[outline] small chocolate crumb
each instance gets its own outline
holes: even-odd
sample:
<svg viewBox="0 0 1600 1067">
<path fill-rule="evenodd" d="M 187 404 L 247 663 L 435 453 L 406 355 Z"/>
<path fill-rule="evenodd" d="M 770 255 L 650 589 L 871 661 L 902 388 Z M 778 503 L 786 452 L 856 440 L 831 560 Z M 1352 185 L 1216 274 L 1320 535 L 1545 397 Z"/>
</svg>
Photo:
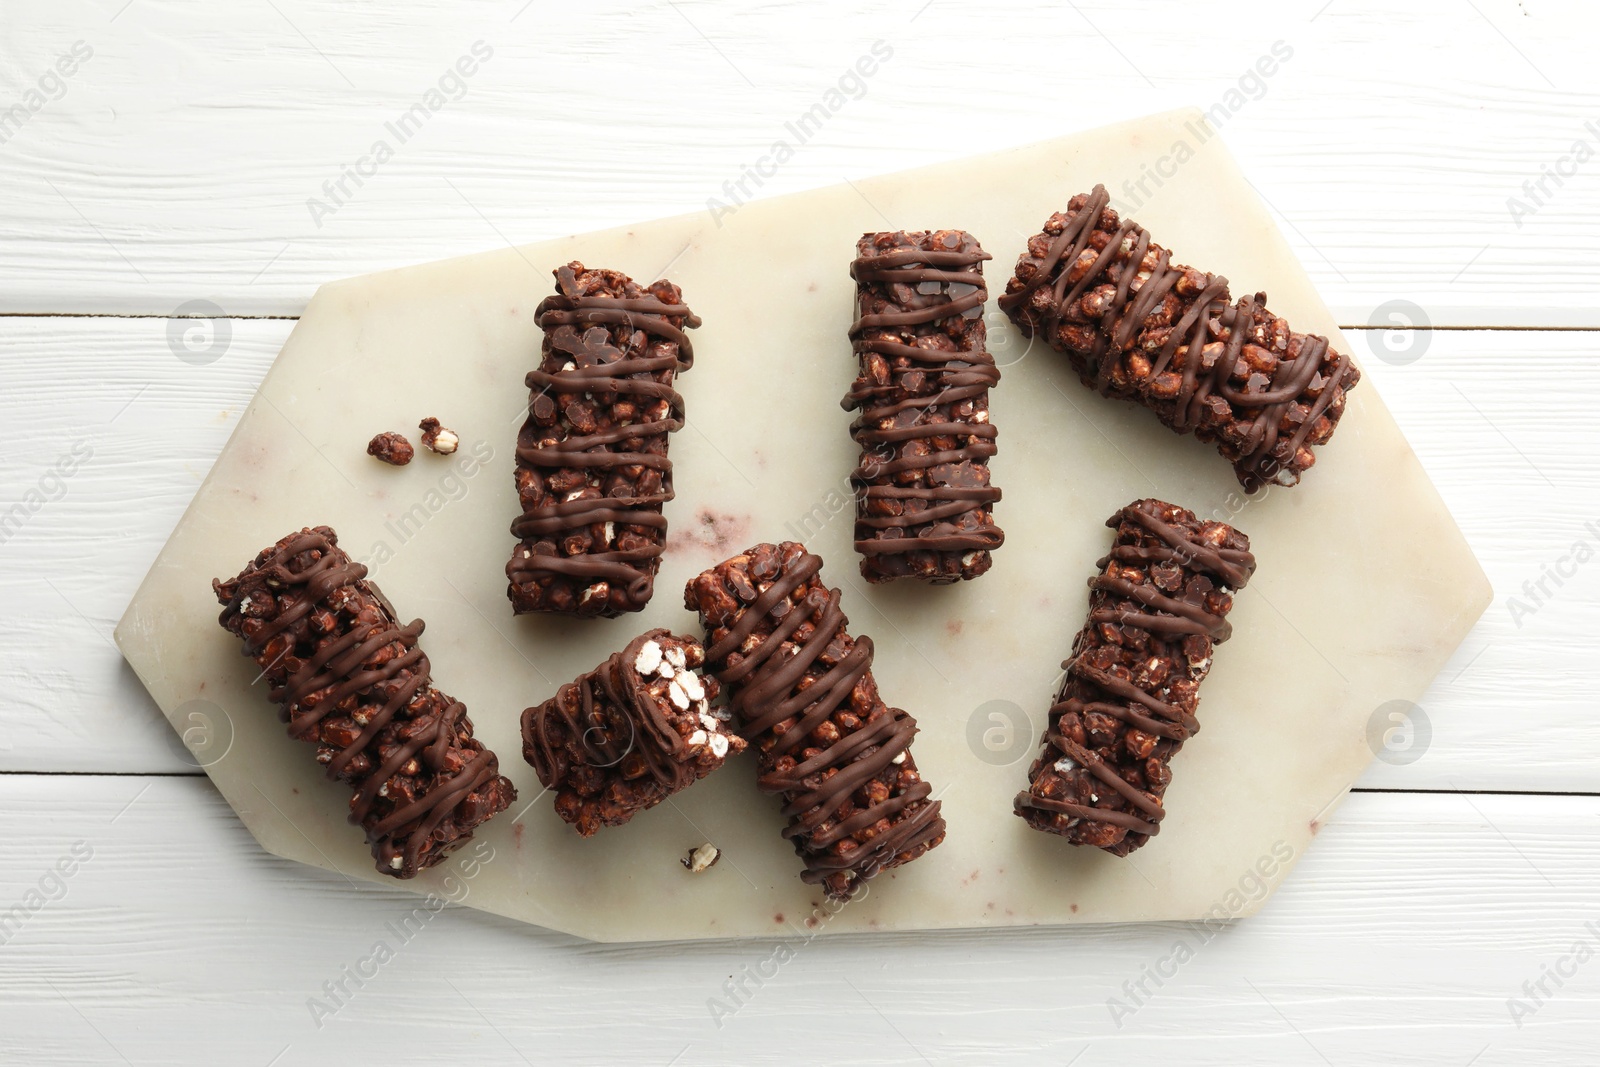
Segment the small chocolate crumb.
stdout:
<svg viewBox="0 0 1600 1067">
<path fill-rule="evenodd" d="M 442 426 L 438 418 L 426 417 L 419 424 L 419 428 L 422 432 L 421 442 L 425 447 L 436 454 L 445 455 L 453 454 L 459 448 L 459 437 L 454 431 Z"/>
<path fill-rule="evenodd" d="M 409 463 L 414 456 L 414 449 L 405 436 L 397 432 L 384 432 L 373 437 L 367 447 L 367 453 L 385 463 L 396 466 L 403 466 Z"/>
<path fill-rule="evenodd" d="M 700 873 L 715 865 L 720 859 L 721 851 L 709 842 L 690 850 L 688 854 L 680 861 L 691 873 Z"/>
</svg>

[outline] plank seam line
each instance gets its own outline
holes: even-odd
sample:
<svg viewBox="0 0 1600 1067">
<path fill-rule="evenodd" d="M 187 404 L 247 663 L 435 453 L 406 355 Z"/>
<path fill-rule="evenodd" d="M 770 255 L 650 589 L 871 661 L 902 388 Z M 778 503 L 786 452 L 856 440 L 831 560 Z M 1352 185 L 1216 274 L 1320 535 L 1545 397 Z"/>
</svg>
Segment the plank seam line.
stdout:
<svg viewBox="0 0 1600 1067">
<path fill-rule="evenodd" d="M 1376 788 L 1359 786 L 1348 791 L 1353 794 L 1400 795 L 1460 795 L 1600 798 L 1600 791 L 1483 789 Z M 53 771 L 31 770 L 0 770 L 0 777 L 79 778 L 107 777 L 112 778 L 207 778 L 206 773 L 199 771 Z"/>
<path fill-rule="evenodd" d="M 1504 789 L 1440 789 L 1418 788 L 1384 788 L 1363 787 L 1350 789 L 1350 793 L 1408 795 L 1486 795 L 1509 796 L 1560 797 L 1600 797 L 1600 792 L 1575 790 L 1526 790 Z"/>
<path fill-rule="evenodd" d="M 91 777 L 130 778 L 204 778 L 208 777 L 203 771 L 129 771 L 125 772 L 109 771 L 51 771 L 29 770 L 0 770 L 0 778 L 9 777 L 51 777 L 68 778 Z"/>
<path fill-rule="evenodd" d="M 0 311 L 0 319 L 71 319 L 154 320 L 189 319 L 208 321 L 223 319 L 230 321 L 299 321 L 302 316 L 297 314 L 233 314 L 217 316 L 147 313 Z M 1587 326 L 1473 325 L 1437 325 L 1425 327 L 1388 327 L 1365 324 L 1337 324 L 1338 330 L 1350 332 L 1430 332 L 1453 333 L 1488 332 L 1535 333 L 1600 333 L 1600 323 Z"/>
<path fill-rule="evenodd" d="M 244 315 L 240 314 L 217 316 L 195 315 L 179 315 L 148 313 L 45 312 L 0 312 L 0 318 L 24 319 L 39 318 L 110 319 L 153 319 L 157 320 L 190 319 L 213 321 L 219 318 L 235 321 L 277 320 L 288 321 L 299 321 L 300 315 Z"/>
</svg>

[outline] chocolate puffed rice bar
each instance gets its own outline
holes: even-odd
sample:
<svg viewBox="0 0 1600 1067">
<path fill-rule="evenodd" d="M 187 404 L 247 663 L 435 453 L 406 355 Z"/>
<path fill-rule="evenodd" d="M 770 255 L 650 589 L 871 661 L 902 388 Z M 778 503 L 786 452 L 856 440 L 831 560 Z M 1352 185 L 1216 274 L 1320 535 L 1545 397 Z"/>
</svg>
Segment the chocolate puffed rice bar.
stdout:
<svg viewBox="0 0 1600 1067">
<path fill-rule="evenodd" d="M 1244 587 L 1256 567 L 1247 537 L 1227 524 L 1199 520 L 1190 510 L 1147 498 L 1122 509 L 1106 523 L 1117 532 L 1110 553 L 1098 562 L 1103 572 L 1091 580 L 1089 620 L 1075 638 L 1064 681 L 1049 714 L 1043 753 L 1030 767 L 1030 787 L 1015 798 L 1014 811 L 1034 827 L 1123 857 L 1158 833 L 1164 810 L 1161 800 L 1171 780 L 1170 760 L 1197 730 L 1198 687 L 1210 670 L 1214 645 L 1229 639 L 1233 592 Z"/>
<path fill-rule="evenodd" d="M 662 506 L 674 497 L 667 435 L 683 427 L 683 398 L 672 388 L 676 375 L 692 367 L 693 351 L 685 331 L 700 324 L 674 284 L 662 279 L 645 288 L 618 271 L 586 268 L 577 261 L 556 269 L 557 291 L 536 308 L 537 325 L 544 331 L 541 364 L 525 378 L 531 393 L 527 418 L 518 435 L 516 481 L 522 513 L 510 529 L 519 540 L 507 565 L 508 595 L 516 613 L 543 612 L 605 617 L 641 610 L 651 598 L 668 527 Z"/>
<path fill-rule="evenodd" d="M 605 826 L 618 826 L 699 780 L 745 749 L 747 743 L 732 730 L 725 709 L 710 707 L 720 688 L 715 679 L 701 674 L 705 651 L 697 640 L 658 628 L 637 637 L 594 670 L 565 685 L 549 700 L 522 713 L 523 754 L 545 788 L 556 791 L 556 813 L 586 838 Z"/>
<path fill-rule="evenodd" d="M 857 503 L 855 538 L 862 575 L 874 584 L 908 576 L 940 584 L 979 576 L 991 567 L 991 551 L 1005 539 L 990 510 L 1002 493 L 991 485 L 987 459 L 996 453 L 996 431 L 989 419 L 988 392 L 1001 376 L 985 345 L 983 261 L 991 258 L 970 234 L 957 230 L 869 233 L 861 237 L 850 273 L 857 283 L 857 318 L 849 330 L 860 373 L 842 403 L 847 410 L 859 410 L 850 432 L 861 449 L 859 465 L 851 476 Z"/>
<path fill-rule="evenodd" d="M 1051 216 L 1041 233 L 1030 239 L 998 304 L 1027 336 L 1037 336 L 1066 355 L 1086 387 L 1148 407 L 1170 429 L 1216 445 L 1248 493 L 1270 485 L 1293 486 L 1315 462 L 1312 447 L 1328 443 L 1345 408 L 1346 394 L 1362 377 L 1349 355 L 1332 351 L 1326 338 L 1294 332 L 1286 321 L 1267 310 L 1264 292 L 1231 303 L 1227 278 L 1172 263 L 1170 254 L 1133 221 L 1118 218 L 1102 185 L 1072 198 L 1066 212 Z"/>
<path fill-rule="evenodd" d="M 335 531 L 324 526 L 292 533 L 261 553 L 236 578 L 212 583 L 223 609 L 218 622 L 244 641 L 244 651 L 259 667 L 291 737 L 313 744 L 329 778 L 353 787 L 348 820 L 364 828 L 379 872 L 405 880 L 434 865 L 472 837 L 472 831 L 516 800 L 516 788 L 498 772 L 497 757 L 476 739 L 464 705 L 433 686 L 430 662 L 417 643 L 425 625 L 420 619 L 402 626 L 392 605 L 366 577 L 367 569 L 338 547 Z"/>
<path fill-rule="evenodd" d="M 821 560 L 799 543 L 757 545 L 691 579 L 685 590 L 685 606 L 697 611 L 708 634 L 707 666 L 730 692 L 730 706 L 745 738 L 757 747 L 760 789 L 783 798 L 784 832 L 805 864 L 803 882 L 822 885 L 829 898 L 847 899 L 879 872 L 910 862 L 944 841 L 945 821 L 909 750 L 917 725 L 908 713 L 883 703 L 871 671 L 873 645 L 869 637 L 854 638 L 847 632 L 838 589 L 828 589 L 820 579 Z"/>
</svg>

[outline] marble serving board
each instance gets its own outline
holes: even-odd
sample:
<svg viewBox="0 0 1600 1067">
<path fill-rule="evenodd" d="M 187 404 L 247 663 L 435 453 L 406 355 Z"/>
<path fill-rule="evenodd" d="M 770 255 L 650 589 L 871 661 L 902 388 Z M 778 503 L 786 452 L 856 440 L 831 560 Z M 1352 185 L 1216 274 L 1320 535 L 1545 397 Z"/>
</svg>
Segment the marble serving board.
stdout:
<svg viewBox="0 0 1600 1067">
<path fill-rule="evenodd" d="M 1370 380 L 1355 389 L 1338 432 L 1302 485 L 1247 500 L 1211 447 L 1169 433 L 1148 412 L 1102 399 L 1079 385 L 1062 357 L 1024 340 L 990 303 L 990 343 L 1005 376 L 990 398 L 1000 451 L 992 466 L 1006 540 L 987 576 L 951 587 L 866 587 L 851 546 L 849 414 L 838 405 L 855 371 L 846 332 L 853 313 L 848 263 L 864 230 L 964 227 L 995 256 L 987 275 L 999 293 L 1026 239 L 1074 195 L 1102 182 L 1180 261 L 1227 274 L 1238 293 L 1263 289 L 1296 326 L 1345 342 L 1263 204 L 1197 111 L 1178 111 L 994 154 L 787 196 L 333 283 L 317 293 L 118 627 L 118 645 L 231 805 L 268 851 L 358 879 L 415 890 L 601 942 L 1066 923 L 1238 918 L 1256 910 L 1310 845 L 1319 826 L 1374 755 L 1369 728 L 1393 701 L 1416 700 L 1491 599 L 1487 581 Z M 803 883 L 774 799 L 758 793 L 749 754 L 627 826 L 584 841 L 560 821 L 519 752 L 519 713 L 651 626 L 695 632 L 680 592 L 692 574 L 760 540 L 801 539 L 822 555 L 856 633 L 873 635 L 882 693 L 920 719 L 916 759 L 943 801 L 949 839 L 919 861 L 878 878 L 864 898 L 838 910 Z M 287 737 L 236 640 L 217 626 L 211 578 L 231 575 L 284 533 L 312 524 L 331 524 L 406 617 L 423 616 L 437 683 L 463 701 L 523 798 L 450 863 L 405 883 L 375 874 L 359 830 L 344 821 L 348 790 L 325 781 L 309 747 Z M 552 286 L 550 269 L 572 259 L 678 283 L 705 325 L 694 334 L 695 368 L 680 379 L 689 425 L 672 440 L 678 498 L 667 506 L 671 538 L 649 610 L 610 622 L 512 616 L 504 592 L 514 498 L 514 440 L 540 338 L 532 312 Z M 1202 731 L 1176 759 L 1162 834 L 1125 860 L 1030 830 L 1012 812 L 1109 532 L 1102 523 L 1119 506 L 1151 494 L 1237 525 L 1251 536 L 1260 563 L 1202 691 Z M 368 438 L 432 414 L 461 434 L 461 452 L 391 469 L 364 454 Z M 706 840 L 723 850 L 720 864 L 692 875 L 679 859 Z"/>
</svg>

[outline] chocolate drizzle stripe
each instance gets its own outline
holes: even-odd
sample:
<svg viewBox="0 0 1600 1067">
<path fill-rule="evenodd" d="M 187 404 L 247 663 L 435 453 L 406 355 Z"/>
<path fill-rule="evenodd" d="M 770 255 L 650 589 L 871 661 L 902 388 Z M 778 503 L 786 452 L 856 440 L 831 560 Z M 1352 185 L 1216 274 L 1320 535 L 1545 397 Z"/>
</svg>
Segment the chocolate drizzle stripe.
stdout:
<svg viewBox="0 0 1600 1067">
<path fill-rule="evenodd" d="M 1102 671 L 1073 660 L 1066 664 L 1069 676 L 1083 679 L 1107 694 L 1122 698 L 1131 711 L 1134 705 L 1142 705 L 1158 719 L 1180 726 L 1187 737 L 1198 731 L 1198 721 L 1181 709 L 1146 692 L 1135 685 Z M 1135 622 L 1122 624 L 1138 628 L 1146 628 Z"/>
<path fill-rule="evenodd" d="M 896 312 L 887 312 L 862 316 L 853 323 L 849 331 L 852 337 L 869 329 L 921 325 L 956 316 L 983 305 L 986 300 L 986 290 L 981 288 L 976 292 L 933 307 Z M 921 276 L 923 272 L 912 271 L 876 272 L 881 278 L 900 284 L 909 284 L 925 280 Z M 982 285 L 981 276 L 974 273 L 960 277 L 979 279 L 978 285 Z M 975 284 L 968 280 L 963 284 Z"/>
<path fill-rule="evenodd" d="M 1078 818 L 1112 823 L 1133 831 L 1152 836 L 1159 832 L 1159 823 L 1165 814 L 1158 802 L 1151 802 L 1150 798 L 1121 779 L 1099 755 L 1069 740 L 1065 740 L 1061 747 L 1069 757 L 1088 770 L 1100 781 L 1150 817 L 1152 821 L 1147 821 L 1129 813 L 1034 796 L 1026 806 L 1043 810 L 1071 815 Z"/>
<path fill-rule="evenodd" d="M 880 581 L 908 572 L 940 582 L 974 576 L 988 568 L 987 553 L 1003 542 L 1003 532 L 991 520 L 966 521 L 969 512 L 983 512 L 1002 496 L 982 472 L 977 485 L 952 485 L 996 455 L 996 429 L 987 422 L 986 404 L 979 419 L 948 416 L 956 405 L 985 398 L 1001 374 L 983 345 L 981 310 L 988 296 L 980 265 L 991 257 L 966 233 L 905 234 L 864 235 L 850 273 L 858 284 L 859 315 L 848 330 L 862 373 L 843 401 L 844 409 L 860 411 L 850 430 L 863 452 L 851 477 L 857 491 L 857 549 L 864 557 L 862 571 L 869 580 Z M 888 562 L 896 557 L 933 552 L 955 555 L 953 566 L 935 563 L 931 574 Z M 906 386 L 911 373 L 936 375 L 937 392 L 929 396 Z M 908 371 L 872 373 L 876 357 L 905 362 Z M 916 485 L 895 485 L 900 476 L 917 472 Z M 958 442 L 957 447 L 922 446 L 941 438 Z M 908 501 L 924 505 L 921 510 L 906 510 Z M 921 247 L 940 240 L 946 247 Z M 918 247 L 893 247 L 913 241 Z M 942 324 L 959 324 L 946 332 Z"/>
<path fill-rule="evenodd" d="M 1212 572 L 1230 588 L 1239 589 L 1244 587 L 1256 568 L 1255 556 L 1247 550 L 1215 548 L 1187 537 L 1182 531 L 1137 507 L 1123 508 L 1112 522 L 1129 519 L 1147 529 L 1165 542 L 1160 558 L 1174 561 L 1185 567 L 1194 567 Z M 1145 554 L 1159 550 L 1142 549 L 1129 545 L 1120 544 L 1113 547 L 1109 558 L 1129 559 L 1147 559 L 1155 557 Z M 1106 566 L 1103 559 L 1097 566 Z"/>
<path fill-rule="evenodd" d="M 1171 740 L 1182 741 L 1192 736 L 1191 726 L 1197 728 L 1197 722 L 1187 715 L 1176 722 L 1163 721 L 1144 714 L 1137 709 L 1138 702 L 1115 703 L 1104 701 L 1087 701 L 1074 697 L 1058 701 L 1049 709 L 1052 721 L 1058 720 L 1063 713 L 1083 713 L 1094 711 L 1110 715 L 1136 726 L 1148 733 Z"/>
<path fill-rule="evenodd" d="M 686 333 L 665 320 L 668 315 L 684 315 L 695 325 L 698 321 L 684 305 L 668 304 L 656 298 L 633 299 L 609 297 L 591 297 L 571 298 L 556 294 L 545 299 L 536 310 L 536 323 L 542 329 L 563 325 L 624 325 L 632 329 L 640 329 L 678 345 L 678 363 L 680 371 L 691 369 L 693 362 L 692 345 Z"/>
<path fill-rule="evenodd" d="M 1098 610 L 1091 613 L 1091 621 L 1134 625 L 1148 630 L 1176 634 L 1206 634 L 1218 641 L 1225 640 L 1231 635 L 1231 625 L 1225 620 L 1194 604 L 1169 598 L 1152 588 L 1134 585 L 1122 579 L 1099 576 L 1090 581 L 1091 588 L 1107 590 L 1125 598 L 1139 602 L 1147 611 L 1117 610 Z"/>
</svg>

